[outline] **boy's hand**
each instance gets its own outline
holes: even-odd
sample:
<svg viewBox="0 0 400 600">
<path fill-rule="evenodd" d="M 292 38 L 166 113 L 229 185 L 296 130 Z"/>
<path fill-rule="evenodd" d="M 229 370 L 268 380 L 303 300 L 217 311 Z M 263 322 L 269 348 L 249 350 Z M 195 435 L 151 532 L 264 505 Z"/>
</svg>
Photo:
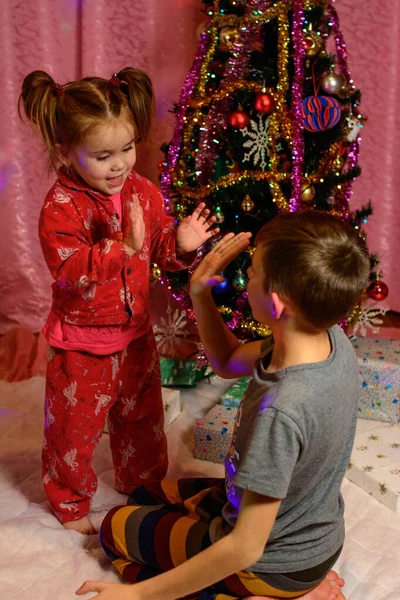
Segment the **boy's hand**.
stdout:
<svg viewBox="0 0 400 600">
<path fill-rule="evenodd" d="M 210 213 L 210 210 L 205 208 L 205 203 L 200 203 L 191 215 L 182 220 L 177 229 L 176 242 L 177 240 L 177 254 L 185 254 L 197 249 L 209 238 L 219 232 L 219 228 L 217 228 L 210 230 L 210 227 L 217 221 L 215 216 L 209 217 Z"/>
<path fill-rule="evenodd" d="M 123 239 L 123 243 L 128 246 L 137 253 L 141 250 L 144 242 L 145 234 L 145 226 L 143 218 L 143 210 L 141 206 L 137 195 L 132 193 L 132 197 L 129 210 L 130 228 L 128 236 Z"/>
<path fill-rule="evenodd" d="M 239 254 L 245 250 L 249 244 L 251 236 L 251 232 L 242 232 L 236 235 L 232 233 L 225 235 L 205 257 L 193 273 L 190 282 L 190 290 L 192 295 L 197 295 L 205 291 L 209 291 L 215 285 L 224 281 L 224 277 L 220 275 L 221 271 Z"/>
</svg>

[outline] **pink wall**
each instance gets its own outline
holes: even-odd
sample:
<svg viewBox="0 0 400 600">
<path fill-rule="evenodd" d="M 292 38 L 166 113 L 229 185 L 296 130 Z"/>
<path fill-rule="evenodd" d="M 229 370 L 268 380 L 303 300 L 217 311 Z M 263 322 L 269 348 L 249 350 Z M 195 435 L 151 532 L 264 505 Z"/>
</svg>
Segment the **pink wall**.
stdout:
<svg viewBox="0 0 400 600">
<path fill-rule="evenodd" d="M 0 330 L 5 331 L 17 323 L 38 330 L 45 320 L 50 300 L 50 281 L 37 238 L 37 218 L 49 184 L 41 148 L 27 126 L 21 125 L 17 119 L 16 104 L 23 77 L 34 69 L 46 69 L 61 83 L 87 75 L 111 76 L 112 72 L 128 65 L 144 69 L 152 76 L 157 94 L 157 121 L 152 141 L 146 153 L 139 158 L 139 170 L 157 182 L 160 143 L 171 139 L 173 116 L 168 112 L 176 100 L 194 55 L 197 43 L 196 27 L 204 18 L 201 0 L 121 0 L 117 3 L 106 0 L 34 0 L 28 4 L 15 0 L 2 2 L 2 18 L 0 22 L 0 67 L 2 75 L 2 93 L 0 101 L 0 191 L 1 199 L 0 240 L 1 249 L 0 284 Z M 380 252 L 385 280 L 391 290 L 386 305 L 400 312 L 400 266 L 396 256 L 400 245 L 396 229 L 400 214 L 397 204 L 396 187 L 400 174 L 396 159 L 399 153 L 396 132 L 397 104 L 400 6 L 388 0 L 337 0 L 336 5 L 349 52 L 349 61 L 356 84 L 363 89 L 363 109 L 370 119 L 364 130 L 361 156 L 362 176 L 356 184 L 353 207 L 372 199 L 376 211 L 368 226 L 370 248 Z"/>
<path fill-rule="evenodd" d="M 400 238 L 399 234 L 400 220 L 400 155 L 399 134 L 400 124 L 399 101 L 396 94 L 400 91 L 400 3 L 387 0 L 337 0 L 336 5 L 340 18 L 341 28 L 347 44 L 350 66 L 354 80 L 362 91 L 362 110 L 369 120 L 362 132 L 360 163 L 362 174 L 355 184 L 351 207 L 356 208 L 371 199 L 374 209 L 374 214 L 367 225 L 368 243 L 371 251 L 379 251 L 384 281 L 389 285 L 389 297 L 379 306 L 386 306 L 400 312 Z"/>
</svg>

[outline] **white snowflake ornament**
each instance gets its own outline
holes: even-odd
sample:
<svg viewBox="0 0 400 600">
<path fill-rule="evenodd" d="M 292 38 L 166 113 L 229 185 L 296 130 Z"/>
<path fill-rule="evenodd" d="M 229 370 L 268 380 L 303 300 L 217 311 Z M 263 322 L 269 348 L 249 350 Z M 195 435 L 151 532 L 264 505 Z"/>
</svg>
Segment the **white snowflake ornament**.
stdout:
<svg viewBox="0 0 400 600">
<path fill-rule="evenodd" d="M 353 338 L 358 336 L 365 337 L 369 334 L 377 334 L 379 331 L 379 327 L 383 322 L 382 318 L 386 313 L 388 309 L 382 308 L 376 308 L 376 302 L 372 306 L 366 309 L 362 310 L 361 314 L 358 320 L 355 324 L 353 328 L 352 335 L 348 337 Z"/>
<path fill-rule="evenodd" d="M 258 124 L 255 120 L 251 120 L 249 126 L 240 130 L 245 138 L 249 138 L 243 143 L 243 148 L 250 149 L 244 156 L 244 162 L 248 161 L 252 161 L 255 166 L 259 165 L 262 170 L 266 169 L 270 152 L 269 139 L 269 116 L 257 114 Z"/>
</svg>

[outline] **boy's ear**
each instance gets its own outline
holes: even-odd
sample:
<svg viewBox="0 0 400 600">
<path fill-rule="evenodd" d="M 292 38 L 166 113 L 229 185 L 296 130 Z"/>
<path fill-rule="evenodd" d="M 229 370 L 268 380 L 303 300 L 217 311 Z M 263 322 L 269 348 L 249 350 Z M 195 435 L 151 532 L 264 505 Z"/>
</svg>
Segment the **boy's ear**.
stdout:
<svg viewBox="0 0 400 600">
<path fill-rule="evenodd" d="M 65 167 L 69 167 L 71 163 L 71 162 L 68 158 L 67 154 L 65 150 L 61 144 L 57 143 L 56 146 L 57 154 L 60 161 Z"/>
<path fill-rule="evenodd" d="M 281 317 L 285 307 L 285 304 L 281 297 L 276 293 L 272 292 L 270 297 L 271 299 L 272 306 L 271 315 L 274 319 L 278 319 Z"/>
</svg>

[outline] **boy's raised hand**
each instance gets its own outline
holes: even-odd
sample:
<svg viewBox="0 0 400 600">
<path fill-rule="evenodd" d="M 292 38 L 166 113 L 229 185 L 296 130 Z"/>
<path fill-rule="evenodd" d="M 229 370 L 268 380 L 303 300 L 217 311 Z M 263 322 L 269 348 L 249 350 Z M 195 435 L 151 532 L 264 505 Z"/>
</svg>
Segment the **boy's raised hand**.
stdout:
<svg viewBox="0 0 400 600">
<path fill-rule="evenodd" d="M 219 232 L 219 228 L 209 229 L 217 221 L 215 216 L 210 217 L 210 210 L 205 208 L 206 204 L 202 201 L 196 208 L 190 216 L 184 218 L 179 225 L 177 229 L 177 248 L 178 254 L 184 254 L 197 249 L 209 238 Z"/>
<path fill-rule="evenodd" d="M 190 290 L 192 295 L 196 295 L 209 290 L 215 285 L 224 281 L 224 277 L 220 275 L 221 271 L 239 254 L 247 248 L 252 234 L 249 232 L 242 232 L 238 234 L 229 233 L 223 237 L 205 257 L 193 273 L 190 280 Z"/>
</svg>

